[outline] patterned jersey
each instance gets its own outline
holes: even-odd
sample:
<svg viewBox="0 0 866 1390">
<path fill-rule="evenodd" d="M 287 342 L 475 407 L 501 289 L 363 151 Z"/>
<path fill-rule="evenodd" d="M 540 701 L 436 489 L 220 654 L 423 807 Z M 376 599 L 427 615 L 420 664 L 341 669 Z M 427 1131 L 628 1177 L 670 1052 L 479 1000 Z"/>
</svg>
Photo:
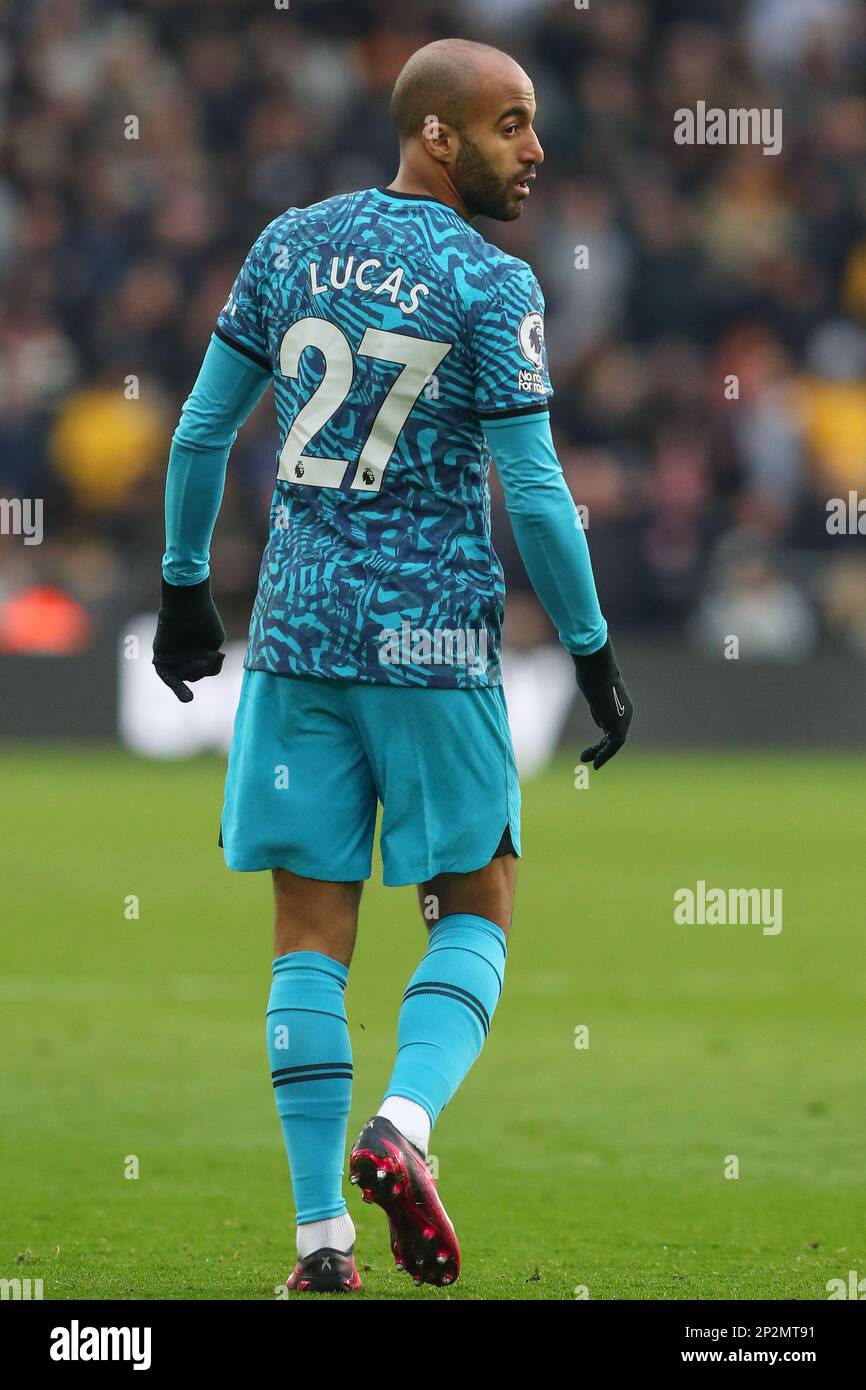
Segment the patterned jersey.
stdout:
<svg viewBox="0 0 866 1390">
<path fill-rule="evenodd" d="M 247 668 L 368 682 L 450 687 L 499 685 L 504 588 L 502 570 L 491 544 L 485 417 L 544 409 L 551 394 L 543 336 L 543 297 L 529 266 L 488 243 L 454 210 L 433 199 L 370 189 L 284 212 L 265 229 L 249 253 L 217 323 L 218 336 L 272 372 L 279 433 L 276 486 L 250 630 Z"/>
</svg>

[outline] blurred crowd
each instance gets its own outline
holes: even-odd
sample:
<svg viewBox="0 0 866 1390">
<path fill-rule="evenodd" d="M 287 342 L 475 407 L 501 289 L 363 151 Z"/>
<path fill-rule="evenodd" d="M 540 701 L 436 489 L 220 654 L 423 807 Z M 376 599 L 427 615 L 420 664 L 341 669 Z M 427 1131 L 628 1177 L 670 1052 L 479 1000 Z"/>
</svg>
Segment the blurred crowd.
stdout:
<svg viewBox="0 0 866 1390">
<path fill-rule="evenodd" d="M 589 539 L 604 608 L 615 631 L 674 634 L 716 653 L 729 633 L 739 635 L 741 654 L 798 660 L 826 640 L 866 652 L 866 546 L 863 535 L 827 531 L 828 500 L 866 497 L 866 23 L 860 0 L 359 0 L 128 0 L 0 0 L 0 498 L 44 498 L 43 543 L 0 534 L 0 649 L 81 647 L 156 602 L 162 546 L 162 492 L 170 437 L 233 279 L 258 231 L 284 208 L 392 180 L 398 158 L 388 110 L 392 82 L 409 53 L 430 39 L 458 34 L 506 47 L 534 79 L 545 165 L 519 222 L 477 224 L 486 237 L 531 263 L 546 295 L 554 436 L 575 499 L 587 508 Z M 215 587 L 232 634 L 243 635 L 254 590 L 275 471 L 276 430 L 269 393 L 236 442 L 213 554 Z M 782 109 L 783 148 L 775 157 L 752 145 L 676 144 L 674 112 L 697 105 Z M 508 637 L 518 646 L 546 639 L 551 629 L 529 590 L 494 483 L 494 535 L 509 581 Z"/>
</svg>

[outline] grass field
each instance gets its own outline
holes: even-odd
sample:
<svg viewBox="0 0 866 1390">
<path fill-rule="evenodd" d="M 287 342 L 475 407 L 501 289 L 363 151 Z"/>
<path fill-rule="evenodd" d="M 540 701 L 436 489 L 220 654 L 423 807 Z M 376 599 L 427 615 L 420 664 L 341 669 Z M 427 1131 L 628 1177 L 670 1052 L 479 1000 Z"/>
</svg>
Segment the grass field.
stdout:
<svg viewBox="0 0 866 1390">
<path fill-rule="evenodd" d="M 864 876 L 866 761 L 823 756 L 643 756 L 628 751 L 580 792 L 564 762 L 524 786 L 524 852 L 504 996 L 483 1055 L 433 1133 L 441 1192 L 461 1237 L 465 1271 L 453 1289 L 416 1289 L 391 1266 L 384 1217 L 349 1190 L 368 1298 L 572 1299 L 580 1286 L 594 1299 L 825 1299 L 827 1279 L 866 1274 L 866 1112 Z M 119 753 L 47 749 L 0 752 L 3 794 L 2 975 L 3 1124 L 0 1158 L 0 1277 L 41 1278 L 47 1298 L 272 1299 L 293 1263 L 293 1213 L 262 1038 L 270 974 L 271 894 L 267 875 L 231 875 L 215 845 L 223 771 L 217 759 L 157 766 Z M 377 1106 L 390 1068 L 400 994 L 424 946 L 413 890 L 384 890 L 375 883 L 367 889 L 347 1000 L 357 1076 L 349 1138 Z M 673 892 L 699 880 L 721 887 L 779 887 L 784 893 L 784 929 L 773 937 L 756 925 L 675 926 Z M 575 1048 L 577 1026 L 589 1027 L 589 1048 Z M 739 1160 L 739 1179 L 724 1178 L 728 1155 Z M 139 898 L 139 919 L 124 916 L 129 894 Z M 137 1180 L 123 1176 L 130 1154 L 140 1163 Z"/>
</svg>

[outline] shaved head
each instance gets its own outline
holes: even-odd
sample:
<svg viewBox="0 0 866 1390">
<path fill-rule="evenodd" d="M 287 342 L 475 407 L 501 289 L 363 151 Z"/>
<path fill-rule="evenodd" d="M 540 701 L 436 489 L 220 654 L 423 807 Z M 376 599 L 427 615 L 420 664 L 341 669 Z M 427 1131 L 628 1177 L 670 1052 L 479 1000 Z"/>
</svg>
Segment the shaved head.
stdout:
<svg viewBox="0 0 866 1390">
<path fill-rule="evenodd" d="M 391 101 L 391 113 L 400 141 L 400 168 L 394 187 L 411 194 L 427 191 L 459 208 L 468 219 L 480 214 L 507 221 L 519 216 L 537 166 L 545 157 L 532 126 L 536 104 L 532 82 L 512 56 L 490 45 L 456 38 L 435 41 L 417 50 L 406 63 L 396 80 Z"/>
<path fill-rule="evenodd" d="M 476 111 L 485 82 L 492 71 L 508 66 L 521 71 L 510 55 L 489 45 L 461 39 L 446 39 L 433 42 L 416 51 L 405 64 L 396 82 L 391 99 L 391 116 L 398 133 L 401 146 L 411 137 L 420 135 L 427 121 L 433 117 L 462 133 Z"/>
</svg>

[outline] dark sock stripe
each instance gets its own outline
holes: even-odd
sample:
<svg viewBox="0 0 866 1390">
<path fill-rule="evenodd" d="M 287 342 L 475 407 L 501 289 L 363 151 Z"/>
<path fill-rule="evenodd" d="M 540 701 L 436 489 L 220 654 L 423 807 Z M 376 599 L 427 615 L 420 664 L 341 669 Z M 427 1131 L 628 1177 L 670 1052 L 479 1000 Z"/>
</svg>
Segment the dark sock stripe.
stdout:
<svg viewBox="0 0 866 1390">
<path fill-rule="evenodd" d="M 492 936 L 502 953 L 504 961 L 507 957 L 507 944 L 505 935 L 497 925 L 488 919 L 482 919 L 485 925 L 496 930 L 485 931 L 485 940 Z M 428 954 L 437 949 L 456 949 L 469 950 L 474 954 L 478 954 L 483 959 L 487 959 L 481 953 L 464 944 L 447 943 L 447 937 L 443 935 L 441 944 L 432 947 Z M 441 919 L 431 931 L 431 941 L 435 932 L 445 925 L 451 919 L 447 917 Z"/>
<path fill-rule="evenodd" d="M 274 1014 L 285 1012 L 298 1012 L 322 1017 L 335 1018 L 349 1026 L 344 1015 L 334 1011 L 312 1009 L 302 1004 L 294 1005 L 279 1004 L 267 1009 L 265 1016 L 269 1017 Z"/>
<path fill-rule="evenodd" d="M 454 992 L 467 1001 L 471 1001 L 481 1009 L 489 1025 L 489 1016 L 482 1002 L 473 994 L 465 988 L 447 981 L 435 980 L 425 980 L 409 986 L 403 998 L 421 988 L 432 986 Z"/>
<path fill-rule="evenodd" d="M 481 1024 L 485 1038 L 489 1031 L 490 1023 L 489 1016 L 480 1001 L 466 991 L 460 990 L 443 982 L 418 983 L 409 988 L 404 995 L 403 1002 L 423 994 L 434 994 L 449 998 L 464 1005 L 476 1016 Z"/>
<path fill-rule="evenodd" d="M 450 952 L 456 950 L 461 950 L 473 955 L 484 962 L 493 972 L 497 982 L 499 998 L 502 991 L 502 979 L 493 962 L 479 952 L 465 946 L 456 946 L 446 941 L 440 946 L 432 945 L 428 948 L 425 959 L 440 951 L 446 950 Z M 503 961 L 505 958 L 505 949 L 503 945 Z"/>
<path fill-rule="evenodd" d="M 469 999 L 473 999 L 480 1004 L 480 1002 L 475 995 L 463 987 L 452 982 L 434 979 L 419 981 L 407 987 L 407 993 L 411 990 L 427 985 L 431 985 L 447 989 L 453 990 Z"/>
<path fill-rule="evenodd" d="M 272 1078 L 292 1074 L 306 1073 L 327 1070 L 345 1070 L 352 1074 L 352 1063 L 348 1062 L 332 1061 L 331 1062 L 304 1064 L 276 1069 L 271 1072 Z"/>
<path fill-rule="evenodd" d="M 273 1081 L 273 1088 L 276 1089 L 287 1085 L 333 1079 L 352 1080 L 352 1072 L 338 1071 L 317 1072 L 313 1074 L 293 1075 Z"/>
</svg>

